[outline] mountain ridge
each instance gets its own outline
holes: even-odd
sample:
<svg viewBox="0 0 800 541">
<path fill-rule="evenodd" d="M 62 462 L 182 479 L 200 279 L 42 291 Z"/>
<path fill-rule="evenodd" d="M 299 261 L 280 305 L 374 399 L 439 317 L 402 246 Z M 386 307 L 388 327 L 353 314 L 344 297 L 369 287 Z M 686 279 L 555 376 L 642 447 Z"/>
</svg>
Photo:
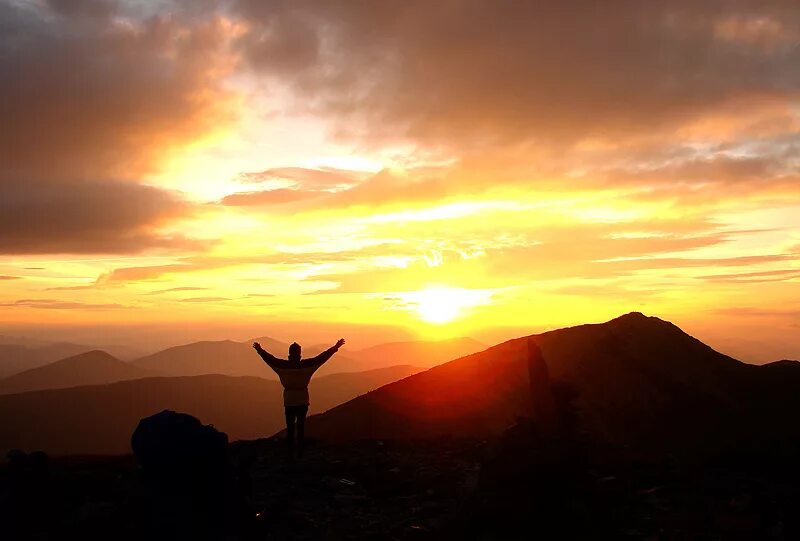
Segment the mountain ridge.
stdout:
<svg viewBox="0 0 800 541">
<path fill-rule="evenodd" d="M 0 395 L 0 456 L 10 449 L 43 450 L 53 455 L 76 454 L 124 454 L 130 452 L 130 436 L 140 419 L 166 409 L 186 412 L 228 433 L 230 440 L 266 437 L 280 428 L 284 421 L 282 392 L 279 382 L 258 377 L 206 374 L 180 377 L 157 376 L 105 384 L 89 385 L 61 389 L 35 390 L 14 394 Z M 390 381 L 401 379 L 421 369 L 413 366 L 395 366 L 367 372 L 336 374 L 317 378 L 311 383 L 312 412 L 323 411 Z"/>
<path fill-rule="evenodd" d="M 518 417 L 528 412 L 530 398 L 526 360 L 527 340 L 532 340 L 541 348 L 553 379 L 574 388 L 583 428 L 597 440 L 655 448 L 668 448 L 676 438 L 698 445 L 705 431 L 719 440 L 738 438 L 729 418 L 738 415 L 753 421 L 747 407 L 760 412 L 777 411 L 783 399 L 789 408 L 798 407 L 785 393 L 771 401 L 767 388 L 800 388 L 800 378 L 789 382 L 774 382 L 769 369 L 747 364 L 716 351 L 666 320 L 633 312 L 602 323 L 585 324 L 512 339 L 479 352 L 443 364 L 399 382 L 392 383 L 309 419 L 308 431 L 324 439 L 341 440 L 371 438 L 454 436 L 489 437 L 499 434 Z"/>
<path fill-rule="evenodd" d="M 253 342 L 259 342 L 267 351 L 280 358 L 287 356 L 288 344 L 266 336 L 262 336 L 241 342 L 232 340 L 210 341 L 200 341 L 170 347 L 130 362 L 134 365 L 176 376 L 208 374 L 246 375 L 276 379 L 275 375 L 265 367 L 251 347 Z M 457 353 L 476 348 L 485 349 L 484 344 L 469 338 L 459 338 L 440 341 L 412 341 L 387 343 L 356 351 L 342 350 L 317 371 L 317 376 L 348 372 L 352 373 L 405 364 L 410 364 L 427 368 L 459 356 Z M 303 348 L 303 357 L 311 357 L 330 347 L 332 344 L 313 344 Z"/>
<path fill-rule="evenodd" d="M 103 384 L 126 380 L 155 376 L 157 372 L 135 366 L 120 360 L 106 352 L 101 350 L 93 350 L 73 355 L 45 365 L 29 369 L 0 380 L 0 394 L 11 394 L 28 391 L 65 388 L 91 384 Z"/>
</svg>

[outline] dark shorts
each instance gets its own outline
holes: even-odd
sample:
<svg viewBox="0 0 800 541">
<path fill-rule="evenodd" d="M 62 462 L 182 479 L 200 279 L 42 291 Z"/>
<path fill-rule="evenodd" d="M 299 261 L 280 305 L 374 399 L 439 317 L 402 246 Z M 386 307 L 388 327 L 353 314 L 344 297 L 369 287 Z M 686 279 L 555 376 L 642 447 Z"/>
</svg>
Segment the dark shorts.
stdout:
<svg viewBox="0 0 800 541">
<path fill-rule="evenodd" d="M 287 417 L 297 417 L 302 418 L 306 416 L 308 411 L 309 405 L 303 405 L 301 406 L 285 406 L 285 413 Z"/>
</svg>

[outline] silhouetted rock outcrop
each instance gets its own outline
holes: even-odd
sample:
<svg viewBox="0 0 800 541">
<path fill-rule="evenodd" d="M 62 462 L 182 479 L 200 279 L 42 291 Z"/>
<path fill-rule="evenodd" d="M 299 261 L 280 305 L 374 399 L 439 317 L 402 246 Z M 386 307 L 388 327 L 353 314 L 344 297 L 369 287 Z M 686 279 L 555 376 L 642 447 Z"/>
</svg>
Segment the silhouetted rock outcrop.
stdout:
<svg viewBox="0 0 800 541">
<path fill-rule="evenodd" d="M 529 339 L 527 342 L 528 366 L 532 407 L 532 418 L 542 433 L 551 436 L 560 431 L 561 424 L 547 364 L 540 349 L 533 339 Z"/>
<path fill-rule="evenodd" d="M 167 410 L 141 420 L 131 438 L 131 446 L 136 457 L 146 474 L 159 478 L 174 477 L 221 470 L 224 466 L 227 441 L 227 435 L 218 431 L 212 426 L 204 425 L 197 419 L 190 415 Z"/>
<path fill-rule="evenodd" d="M 152 533 L 164 538 L 186 538 L 200 536 L 204 538 L 216 538 L 215 532 L 223 527 L 225 515 L 225 483 L 226 477 L 227 435 L 189 415 L 166 410 L 141 420 L 131 438 L 131 444 L 134 454 L 142 469 L 151 496 L 149 500 L 152 506 L 148 523 L 152 529 Z"/>
</svg>

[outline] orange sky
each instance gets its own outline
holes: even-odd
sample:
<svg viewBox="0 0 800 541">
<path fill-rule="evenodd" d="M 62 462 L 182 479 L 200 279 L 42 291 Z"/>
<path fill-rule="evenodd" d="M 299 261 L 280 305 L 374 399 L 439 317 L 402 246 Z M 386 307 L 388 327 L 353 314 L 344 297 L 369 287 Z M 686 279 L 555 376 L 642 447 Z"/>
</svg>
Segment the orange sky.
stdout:
<svg viewBox="0 0 800 541">
<path fill-rule="evenodd" d="M 158 341 L 271 334 L 283 339 L 348 334 L 350 343 L 366 345 L 386 339 L 471 335 L 488 342 L 545 329 L 610 318 L 633 309 L 670 319 L 722 349 L 755 361 L 800 355 L 800 187 L 797 132 L 800 121 L 800 14 L 793 2 L 614 2 L 600 12 L 593 2 L 268 2 L 241 0 L 219 7 L 197 2 L 24 2 L 1 0 L 0 79 L 6 129 L 0 131 L 0 333 L 147 343 L 146 329 L 161 328 Z"/>
</svg>

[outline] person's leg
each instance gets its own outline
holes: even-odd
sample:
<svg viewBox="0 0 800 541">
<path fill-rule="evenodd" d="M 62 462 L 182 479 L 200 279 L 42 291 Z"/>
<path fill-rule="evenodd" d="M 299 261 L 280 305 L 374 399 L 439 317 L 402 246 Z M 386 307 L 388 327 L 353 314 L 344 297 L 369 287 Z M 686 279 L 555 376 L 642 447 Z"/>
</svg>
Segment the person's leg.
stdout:
<svg viewBox="0 0 800 541">
<path fill-rule="evenodd" d="M 292 449 L 294 444 L 295 430 L 295 422 L 296 414 L 293 407 L 289 406 L 285 406 L 285 416 L 287 432 L 287 439 L 286 439 L 289 449 Z"/>
<path fill-rule="evenodd" d="M 298 449 L 298 453 L 301 457 L 303 453 L 304 437 L 304 426 L 305 420 L 308 410 L 308 406 L 297 407 L 297 431 Z"/>
</svg>

